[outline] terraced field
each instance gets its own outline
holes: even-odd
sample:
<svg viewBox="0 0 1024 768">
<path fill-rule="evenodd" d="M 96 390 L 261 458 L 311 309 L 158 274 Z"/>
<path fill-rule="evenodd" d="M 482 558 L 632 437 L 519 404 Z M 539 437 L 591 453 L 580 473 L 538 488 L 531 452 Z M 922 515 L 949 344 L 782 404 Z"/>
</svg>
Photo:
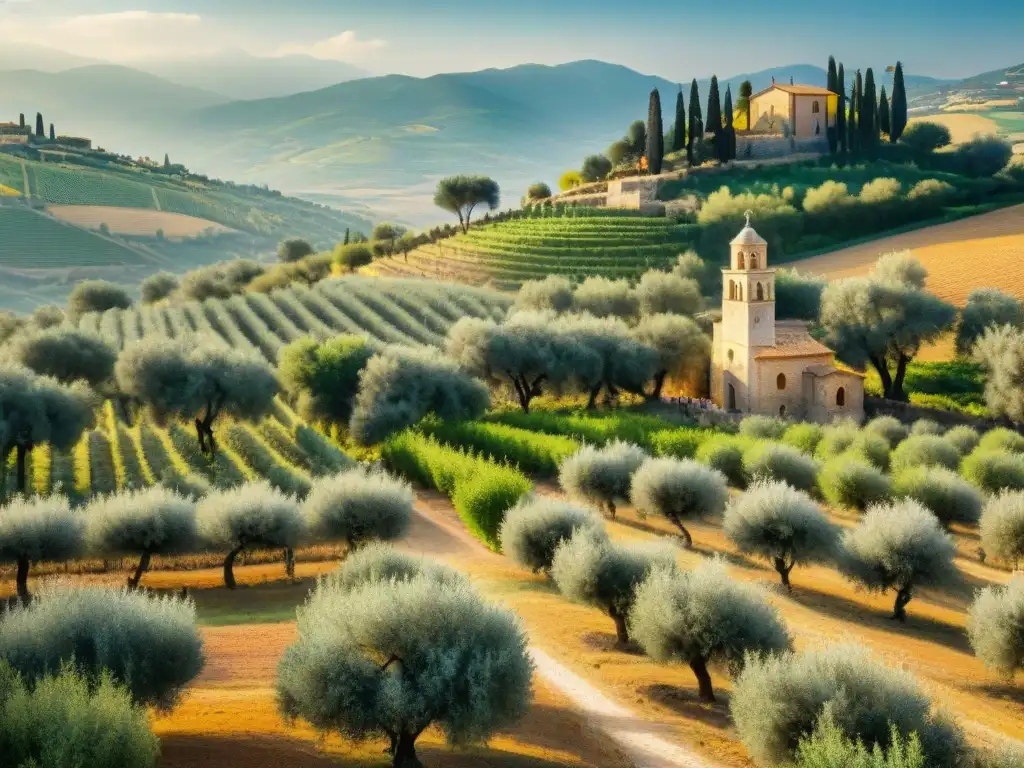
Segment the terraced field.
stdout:
<svg viewBox="0 0 1024 768">
<path fill-rule="evenodd" d="M 693 237 L 693 225 L 679 224 L 668 218 L 639 217 L 569 217 L 515 220 L 478 229 L 413 251 L 407 260 L 400 256 L 379 260 L 363 271 L 379 275 L 413 275 L 472 283 L 491 282 L 497 286 L 508 287 L 549 274 L 560 274 L 580 278 L 594 274 L 634 278 L 651 268 L 668 266 Z"/>
<path fill-rule="evenodd" d="M 137 264 L 145 260 L 140 253 L 87 231 L 54 220 L 22 206 L 1 206 L 0 211 L 0 267 L 27 269 L 65 269 L 71 267 L 86 267 Z"/>
<path fill-rule="evenodd" d="M 221 234 L 232 230 L 216 222 L 180 213 L 133 208 L 81 205 L 56 205 L 47 207 L 47 212 L 58 219 L 82 228 L 98 230 L 104 223 L 112 234 L 132 236 L 155 236 L 159 231 L 167 238 L 192 238 L 208 233 Z"/>
</svg>

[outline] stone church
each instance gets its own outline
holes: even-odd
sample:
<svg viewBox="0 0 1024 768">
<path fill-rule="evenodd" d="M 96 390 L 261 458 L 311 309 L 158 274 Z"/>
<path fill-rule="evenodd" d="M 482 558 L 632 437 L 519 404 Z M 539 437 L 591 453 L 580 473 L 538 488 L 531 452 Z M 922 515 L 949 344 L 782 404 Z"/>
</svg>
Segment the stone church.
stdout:
<svg viewBox="0 0 1024 768">
<path fill-rule="evenodd" d="M 864 390 L 862 375 L 835 364 L 833 352 L 810 335 L 804 321 L 776 321 L 775 302 L 775 269 L 767 266 L 767 242 L 750 226 L 750 215 L 748 211 L 746 225 L 730 243 L 730 266 L 723 269 L 722 319 L 714 323 L 711 369 L 711 396 L 716 405 L 727 410 L 825 423 L 841 418 L 863 419 Z"/>
</svg>

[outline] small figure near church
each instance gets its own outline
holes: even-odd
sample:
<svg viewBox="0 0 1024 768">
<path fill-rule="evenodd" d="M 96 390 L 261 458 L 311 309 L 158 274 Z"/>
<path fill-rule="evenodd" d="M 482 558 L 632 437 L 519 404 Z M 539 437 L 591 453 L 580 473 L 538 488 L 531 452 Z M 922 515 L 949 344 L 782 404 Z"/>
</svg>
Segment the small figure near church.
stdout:
<svg viewBox="0 0 1024 768">
<path fill-rule="evenodd" d="M 767 242 L 751 227 L 749 210 L 746 225 L 731 242 L 730 266 L 723 269 L 722 319 L 714 323 L 711 369 L 711 392 L 713 402 L 727 410 L 826 423 L 839 418 L 863 419 L 864 375 L 836 366 L 832 350 L 811 337 L 804 321 L 775 321 L 775 269 L 767 266 Z"/>
</svg>

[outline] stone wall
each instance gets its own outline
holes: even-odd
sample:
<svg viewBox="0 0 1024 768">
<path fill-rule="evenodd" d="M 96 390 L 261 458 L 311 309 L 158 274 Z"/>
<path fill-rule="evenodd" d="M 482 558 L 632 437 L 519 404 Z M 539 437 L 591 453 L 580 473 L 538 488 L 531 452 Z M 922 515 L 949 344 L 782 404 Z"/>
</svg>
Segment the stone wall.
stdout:
<svg viewBox="0 0 1024 768">
<path fill-rule="evenodd" d="M 770 134 L 739 134 L 737 138 L 737 145 L 736 154 L 737 160 L 754 160 L 783 157 L 798 154 L 825 154 L 828 150 L 827 138 L 823 135 L 816 137 L 799 139 Z"/>
<path fill-rule="evenodd" d="M 963 425 L 972 426 L 980 430 L 986 430 L 998 427 L 1008 427 L 1024 434 L 1024 425 L 1016 425 L 1003 419 L 974 417 L 966 414 L 917 406 L 908 403 L 867 396 L 864 399 L 865 414 L 868 419 L 878 416 L 893 416 L 908 425 L 920 419 L 930 419 L 948 428 Z"/>
</svg>

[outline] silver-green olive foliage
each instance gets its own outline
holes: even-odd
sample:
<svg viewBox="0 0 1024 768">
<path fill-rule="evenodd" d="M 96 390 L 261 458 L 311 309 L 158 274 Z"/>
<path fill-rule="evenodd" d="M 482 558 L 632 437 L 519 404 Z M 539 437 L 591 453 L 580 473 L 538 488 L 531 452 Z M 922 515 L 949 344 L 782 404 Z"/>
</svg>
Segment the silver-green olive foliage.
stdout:
<svg viewBox="0 0 1024 768">
<path fill-rule="evenodd" d="M 5 660 L 28 681 L 56 674 L 69 665 L 96 685 L 106 675 L 127 689 L 136 703 L 168 709 L 175 703 L 185 686 L 198 675 L 204 664 L 202 639 L 195 621 L 195 605 L 189 600 L 167 597 L 152 597 L 140 592 L 97 587 L 69 588 L 48 587 L 35 596 L 31 603 L 12 609 L 0 623 L 0 659 Z"/>
<path fill-rule="evenodd" d="M 383 471 L 366 471 L 360 468 L 317 479 L 303 503 L 303 508 L 310 534 L 316 540 L 340 540 L 346 542 L 350 552 L 372 541 L 391 541 L 404 537 L 408 531 L 415 502 L 415 495 L 410 484 Z"/>
<path fill-rule="evenodd" d="M 832 505 L 863 511 L 871 506 L 890 500 L 893 495 L 892 483 L 889 477 L 875 467 L 853 455 L 846 453 L 829 460 L 822 468 L 818 477 L 819 486 L 825 499 Z"/>
<path fill-rule="evenodd" d="M 148 569 L 153 555 L 166 556 L 194 551 L 199 543 L 196 519 L 196 505 L 195 501 L 167 488 L 155 486 L 147 489 L 123 492 L 95 500 L 85 509 L 84 516 L 88 522 L 87 539 L 89 551 L 102 557 L 138 555 L 140 559 L 134 575 L 129 579 L 129 587 L 137 587 L 143 575 Z"/>
<path fill-rule="evenodd" d="M 85 520 L 81 514 L 72 510 L 65 496 L 54 496 L 27 498 L 15 498 L 0 508 L 0 562 L 17 564 L 16 585 L 19 598 L 26 602 L 30 597 L 27 582 L 31 565 L 35 562 L 62 562 L 77 557 L 83 553 Z"/>
<path fill-rule="evenodd" d="M 135 343 L 122 352 L 115 367 L 116 379 L 121 392 L 142 402 L 158 420 L 174 417 L 194 420 L 201 450 L 212 453 L 216 450 L 213 428 L 216 419 L 225 413 L 239 419 L 257 419 L 269 412 L 280 386 L 274 371 L 256 350 L 233 349 L 207 342 L 167 340 L 155 336 Z"/>
<path fill-rule="evenodd" d="M 327 421 L 338 424 L 345 423 L 350 418 L 359 383 L 359 374 L 378 348 L 365 337 L 345 334 L 324 340 L 303 337 L 290 343 L 282 349 L 279 355 L 278 369 L 282 387 L 292 399 L 298 412 L 306 419 L 312 421 Z"/>
<path fill-rule="evenodd" d="M 1003 491 L 1024 491 L 1024 455 L 980 448 L 964 458 L 961 467 L 961 472 L 964 477 L 981 491 L 992 494 L 997 494 Z"/>
<path fill-rule="evenodd" d="M 916 467 L 942 467 L 955 471 L 959 466 L 961 457 L 959 451 L 951 443 L 936 435 L 924 434 L 912 435 L 898 445 L 892 453 L 891 460 L 893 471 L 897 472 Z"/>
<path fill-rule="evenodd" d="M 721 561 L 710 561 L 689 572 L 680 572 L 673 569 L 657 569 L 638 587 L 629 622 L 631 635 L 648 654 L 658 661 L 674 661 L 688 664 L 697 678 L 700 698 L 706 701 L 715 700 L 708 664 L 725 665 L 734 676 L 741 669 L 748 654 L 772 654 L 789 650 L 792 644 L 787 630 L 776 610 L 756 585 L 730 579 Z"/>
<path fill-rule="evenodd" d="M 468 584 L 444 584 L 418 576 L 409 580 L 369 582 L 351 592 L 322 583 L 298 612 L 298 640 L 286 650 L 278 669 L 277 687 L 279 704 L 285 716 L 302 718 L 319 730 L 335 732 L 351 740 L 387 736 L 394 768 L 418 766 L 415 743 L 420 734 L 431 725 L 439 729 L 451 745 L 466 745 L 486 740 L 497 730 L 511 726 L 526 714 L 530 700 L 532 672 L 525 635 L 512 613 L 487 604 Z"/>
<path fill-rule="evenodd" d="M 681 531 L 687 549 L 692 545 L 692 539 L 683 521 L 697 520 L 722 513 L 728 500 L 727 478 L 719 472 L 689 459 L 653 458 L 645 461 L 633 475 L 630 493 L 631 503 L 641 514 L 664 517 Z"/>
<path fill-rule="evenodd" d="M 660 399 L 665 380 L 668 376 L 695 371 L 703 371 L 710 354 L 710 339 L 691 318 L 677 314 L 648 314 L 643 317 L 632 331 L 634 338 L 641 344 L 654 350 L 658 356 L 653 389 L 649 396 L 655 400 Z"/>
<path fill-rule="evenodd" d="M 618 643 L 624 644 L 630 641 L 628 622 L 637 588 L 656 567 L 671 568 L 675 563 L 675 551 L 668 545 L 627 546 L 611 543 L 603 531 L 584 527 L 556 548 L 551 567 L 551 575 L 560 592 L 569 600 L 599 608 L 614 621 Z"/>
<path fill-rule="evenodd" d="M 467 583 L 466 577 L 457 571 L 426 558 L 412 555 L 396 550 L 389 545 L 379 542 L 372 542 L 348 555 L 340 566 L 325 578 L 330 587 L 349 592 L 372 582 L 408 581 L 420 577 L 435 581 L 440 584 L 455 585 Z"/>
<path fill-rule="evenodd" d="M 879 435 L 886 439 L 889 444 L 891 449 L 895 447 L 908 436 L 909 430 L 904 424 L 894 417 L 890 416 L 880 416 L 872 419 L 864 426 L 865 430 Z"/>
<path fill-rule="evenodd" d="M 89 312 L 102 312 L 113 309 L 126 309 L 132 307 L 132 300 L 124 289 L 113 283 L 102 280 L 87 280 L 77 283 L 68 298 L 68 315 L 74 321 Z"/>
<path fill-rule="evenodd" d="M 691 316 L 704 310 L 704 302 L 699 283 L 695 280 L 681 277 L 673 273 L 648 270 L 641 277 L 636 287 L 635 292 L 641 315 L 670 314 Z"/>
<path fill-rule="evenodd" d="M 943 436 L 945 440 L 953 446 L 963 456 L 970 454 L 978 445 L 980 441 L 980 433 L 974 428 L 967 425 L 961 425 L 949 429 Z"/>
<path fill-rule="evenodd" d="M 73 328 L 56 326 L 43 330 L 25 332 L 14 337 L 6 347 L 6 358 L 22 365 L 38 374 L 51 377 L 64 384 L 82 380 L 94 388 L 112 379 L 117 353 L 98 334 Z"/>
<path fill-rule="evenodd" d="M 817 488 L 818 463 L 791 446 L 778 443 L 762 442 L 754 445 L 744 451 L 743 460 L 745 474 L 753 481 L 782 481 L 801 491 L 810 492 Z"/>
<path fill-rule="evenodd" d="M 768 560 L 778 572 L 783 583 L 788 589 L 790 571 L 797 565 L 813 563 L 828 563 L 834 559 L 838 547 L 839 529 L 829 521 L 818 506 L 807 494 L 796 490 L 786 482 L 756 482 L 745 492 L 730 502 L 725 511 L 723 522 L 724 531 L 742 553 Z"/>
<path fill-rule="evenodd" d="M 872 658 L 858 645 L 834 645 L 829 647 L 778 656 L 752 657 L 735 682 L 730 700 L 730 712 L 740 739 L 757 765 L 765 767 L 790 764 L 800 739 L 810 734 L 827 711 L 848 737 L 887 748 L 894 727 L 903 738 L 917 733 L 927 758 L 927 765 L 939 768 L 956 768 L 966 755 L 966 745 L 962 734 L 954 724 L 935 714 L 928 698 L 914 677 L 904 670 L 887 667 Z"/>
<path fill-rule="evenodd" d="M 981 590 L 969 609 L 967 627 L 969 640 L 976 655 L 986 666 L 1000 674 L 1012 679 L 1016 672 L 1024 668 L 1024 575 L 1018 573 L 1004 586 L 990 586 Z"/>
<path fill-rule="evenodd" d="M 895 476 L 894 489 L 897 495 L 916 500 L 935 515 L 942 524 L 947 527 L 954 522 L 969 524 L 977 523 L 981 514 L 984 501 L 983 495 L 969 483 L 953 471 L 940 467 L 928 467 L 920 466 L 903 471 Z"/>
<path fill-rule="evenodd" d="M 600 522 L 593 512 L 554 498 L 529 496 L 521 500 L 506 513 L 499 532 L 499 540 L 502 552 L 520 564 L 536 572 L 547 572 L 551 569 L 556 549 L 565 540 L 570 539 L 577 530 L 584 528 L 600 530 Z"/>
<path fill-rule="evenodd" d="M 755 439 L 772 440 L 781 440 L 789 427 L 788 423 L 780 418 L 761 415 L 751 415 L 742 419 L 739 426 L 739 434 Z"/>
<path fill-rule="evenodd" d="M 574 296 L 572 283 L 566 277 L 555 275 L 549 275 L 542 280 L 532 280 L 524 282 L 517 293 L 514 305 L 515 309 L 521 311 L 550 311 L 560 314 L 571 310 Z"/>
<path fill-rule="evenodd" d="M 968 296 L 966 305 L 962 308 L 956 336 L 956 353 L 966 358 L 972 354 L 975 344 L 989 328 L 1007 326 L 1019 329 L 1024 328 L 1024 303 L 1015 297 L 993 288 L 979 288 L 971 292 Z"/>
<path fill-rule="evenodd" d="M 1003 415 L 1016 422 L 1024 422 L 1024 331 L 1010 326 L 988 328 L 975 345 L 975 356 L 986 369 L 985 399 L 989 408 L 997 415 Z"/>
<path fill-rule="evenodd" d="M 867 510 L 859 525 L 844 534 L 839 562 L 844 573 L 870 591 L 884 592 L 892 590 L 896 593 L 893 618 L 905 621 L 905 608 L 917 587 L 947 587 L 957 583 L 959 575 L 953 561 L 956 549 L 952 539 L 943 532 L 938 520 L 927 508 L 912 500 L 902 500 L 893 503 L 874 506 Z"/>
<path fill-rule="evenodd" d="M 648 457 L 639 447 L 616 439 L 602 447 L 584 445 L 575 453 L 564 459 L 559 468 L 559 482 L 564 491 L 575 500 L 607 509 L 611 517 L 615 517 L 617 505 L 628 501 L 633 474 Z"/>
<path fill-rule="evenodd" d="M 490 404 L 489 393 L 485 385 L 463 372 L 456 362 L 439 354 L 436 350 L 389 345 L 372 357 L 360 374 L 360 384 L 349 426 L 352 437 L 360 444 L 369 445 L 379 443 L 391 435 L 417 423 L 426 416 L 432 414 L 446 421 L 478 418 Z"/>
<path fill-rule="evenodd" d="M 576 289 L 574 295 L 574 311 L 585 313 L 597 318 L 619 318 L 625 320 L 635 319 L 639 314 L 639 300 L 636 293 L 626 280 L 614 280 L 601 276 L 592 276 L 584 280 Z"/>
<path fill-rule="evenodd" d="M 908 364 L 918 353 L 922 345 L 932 341 L 952 326 L 956 316 L 954 307 L 922 289 L 924 268 L 899 254 L 883 258 L 871 276 L 849 278 L 831 283 L 823 291 L 820 322 L 826 333 L 825 343 L 832 347 L 841 361 L 858 368 L 870 365 L 876 369 L 881 379 L 884 397 L 905 401 L 904 380 Z"/>
<path fill-rule="evenodd" d="M 1024 561 L 1024 489 L 1014 491 L 1003 491 L 989 499 L 986 503 L 980 519 L 980 531 L 981 543 L 987 555 L 1015 566 Z"/>
<path fill-rule="evenodd" d="M 169 297 L 179 288 L 179 280 L 177 276 L 169 272 L 162 271 L 149 276 L 143 280 L 140 286 L 141 299 L 143 304 L 153 304 Z"/>
</svg>

